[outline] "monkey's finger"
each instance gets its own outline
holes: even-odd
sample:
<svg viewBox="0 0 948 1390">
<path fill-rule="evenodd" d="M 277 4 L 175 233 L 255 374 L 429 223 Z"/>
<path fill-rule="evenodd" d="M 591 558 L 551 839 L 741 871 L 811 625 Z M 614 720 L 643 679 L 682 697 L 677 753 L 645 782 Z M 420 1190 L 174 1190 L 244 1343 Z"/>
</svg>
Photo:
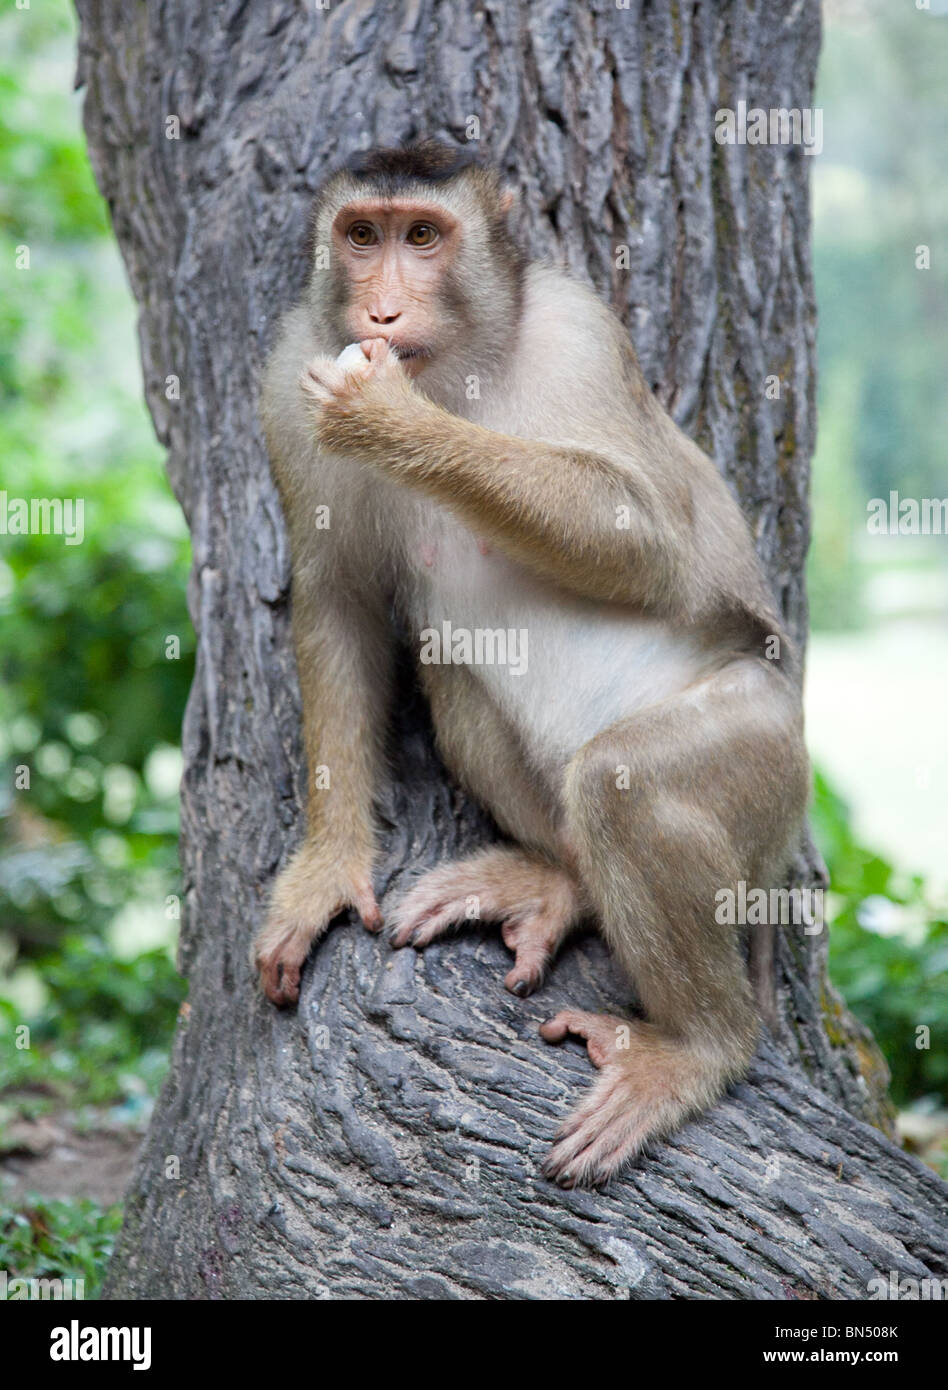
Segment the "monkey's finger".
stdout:
<svg viewBox="0 0 948 1390">
<path fill-rule="evenodd" d="M 388 354 L 388 344 L 386 339 L 382 337 L 375 337 L 362 340 L 360 345 L 367 359 L 374 364 L 379 364 Z"/>
<path fill-rule="evenodd" d="M 346 365 L 343 369 L 348 382 L 367 380 L 372 372 L 372 364 L 364 355 Z"/>
<path fill-rule="evenodd" d="M 387 340 L 373 340 L 372 357 L 372 367 L 376 375 L 382 380 L 391 377 L 406 378 L 403 361 L 399 353 Z"/>
<path fill-rule="evenodd" d="M 301 969 L 300 965 L 295 963 L 283 963 L 281 972 L 280 985 L 280 997 L 273 1001 L 284 1008 L 297 1003 L 299 998 Z"/>
<path fill-rule="evenodd" d="M 384 920 L 373 890 L 371 887 L 356 890 L 353 897 L 353 903 L 365 927 L 370 931 L 374 933 L 381 931 L 384 925 Z"/>
<path fill-rule="evenodd" d="M 417 949 L 423 948 L 464 920 L 464 903 L 457 902 L 448 904 L 441 912 L 428 918 L 419 925 L 412 935 L 412 945 Z"/>
<path fill-rule="evenodd" d="M 409 944 L 416 929 L 427 916 L 430 910 L 429 905 L 422 906 L 414 901 L 416 893 L 411 893 L 395 905 L 390 921 L 389 939 L 392 946 L 401 949 Z"/>
<path fill-rule="evenodd" d="M 344 371 L 349 371 L 355 368 L 365 368 L 367 364 L 367 355 L 364 343 L 352 343 L 345 347 L 335 360 L 335 365 Z"/>
<path fill-rule="evenodd" d="M 319 357 L 313 360 L 304 369 L 300 379 L 304 391 L 313 397 L 331 399 L 333 395 L 344 388 L 346 374 L 332 359 Z"/>
<path fill-rule="evenodd" d="M 332 398 L 332 394 L 322 383 L 318 381 L 307 372 L 303 372 L 300 377 L 300 385 L 305 396 L 310 400 L 319 405 L 326 405 Z"/>
<path fill-rule="evenodd" d="M 526 972 L 515 967 L 505 976 L 504 987 L 511 993 L 520 998 L 527 998 L 538 986 L 542 979 L 542 972 Z"/>
<path fill-rule="evenodd" d="M 400 358 L 397 351 L 388 340 L 382 337 L 367 339 L 370 359 L 376 366 L 387 365 L 400 365 Z"/>
<path fill-rule="evenodd" d="M 391 940 L 393 946 L 399 948 L 407 946 L 424 927 L 424 939 L 416 940 L 415 944 L 426 944 L 447 927 L 464 918 L 467 910 L 467 901 L 463 893 L 469 889 L 464 879 L 458 880 L 456 866 L 451 865 L 430 871 L 400 900 L 394 909 Z"/>
<path fill-rule="evenodd" d="M 277 1007 L 285 1007 L 298 1002 L 300 979 L 300 965 L 285 961 L 276 951 L 268 956 L 257 960 L 261 984 L 266 995 Z"/>
<path fill-rule="evenodd" d="M 390 944 L 396 949 L 400 949 L 409 945 L 416 925 L 414 921 L 395 926 L 390 930 L 389 937 Z"/>
</svg>

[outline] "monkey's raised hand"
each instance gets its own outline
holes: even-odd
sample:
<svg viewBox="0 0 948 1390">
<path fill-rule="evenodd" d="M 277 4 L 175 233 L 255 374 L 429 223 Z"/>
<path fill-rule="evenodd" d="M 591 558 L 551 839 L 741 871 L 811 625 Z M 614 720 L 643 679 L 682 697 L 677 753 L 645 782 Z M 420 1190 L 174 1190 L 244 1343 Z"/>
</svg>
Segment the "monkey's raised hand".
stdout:
<svg viewBox="0 0 948 1390">
<path fill-rule="evenodd" d="M 318 440 L 329 448 L 337 442 L 334 436 L 341 422 L 353 423 L 359 414 L 404 403 L 412 397 L 411 385 L 396 353 L 383 338 L 366 339 L 359 345 L 364 355 L 362 362 L 355 360 L 343 367 L 337 359 L 320 356 L 313 359 L 301 374 L 300 383 Z M 347 432 L 346 442 L 351 443 Z"/>
<path fill-rule="evenodd" d="M 281 1006 L 291 1005 L 298 1001 L 301 969 L 312 946 L 325 932 L 333 918 L 348 907 L 355 908 L 367 929 L 376 933 L 384 925 L 367 866 L 348 863 L 346 855 L 328 846 L 304 842 L 276 880 L 268 916 L 254 943 L 253 960 L 265 993 L 272 1002 Z"/>
</svg>

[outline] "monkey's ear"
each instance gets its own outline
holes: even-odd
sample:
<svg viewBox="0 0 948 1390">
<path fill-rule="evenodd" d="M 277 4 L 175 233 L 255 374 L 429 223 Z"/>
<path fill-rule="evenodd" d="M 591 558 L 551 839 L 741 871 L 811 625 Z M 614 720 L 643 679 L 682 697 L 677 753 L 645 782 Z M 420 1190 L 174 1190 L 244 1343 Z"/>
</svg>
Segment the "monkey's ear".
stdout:
<svg viewBox="0 0 948 1390">
<path fill-rule="evenodd" d="M 517 200 L 516 190 L 512 187 L 508 186 L 500 189 L 499 201 L 501 213 L 505 215 L 510 212 Z"/>
</svg>

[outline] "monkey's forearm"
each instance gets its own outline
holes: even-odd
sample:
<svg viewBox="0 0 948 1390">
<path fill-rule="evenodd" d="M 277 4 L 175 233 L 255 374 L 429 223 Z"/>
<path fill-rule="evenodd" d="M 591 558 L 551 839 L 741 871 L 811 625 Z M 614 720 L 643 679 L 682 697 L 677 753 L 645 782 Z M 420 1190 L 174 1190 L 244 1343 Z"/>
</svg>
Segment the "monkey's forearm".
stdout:
<svg viewBox="0 0 948 1390">
<path fill-rule="evenodd" d="M 363 711 L 353 711 L 353 691 L 334 688 L 324 681 L 302 682 L 304 735 L 308 769 L 306 812 L 306 840 L 326 846 L 331 845 L 348 859 L 371 861 L 374 853 L 374 835 L 372 801 L 376 780 L 375 731 L 366 720 Z"/>
<path fill-rule="evenodd" d="M 323 446 L 366 459 L 397 480 L 418 488 L 455 511 L 467 525 L 529 568 L 587 597 L 663 609 L 682 585 L 683 558 L 659 494 L 644 474 L 636 476 L 594 452 L 556 447 L 495 432 L 459 418 L 412 392 L 406 384 L 394 402 L 389 393 L 367 391 L 357 411 L 325 411 L 319 433 Z"/>
<path fill-rule="evenodd" d="M 294 600 L 294 633 L 303 710 L 303 728 L 308 770 L 307 799 L 307 840 L 332 846 L 348 860 L 370 862 L 374 852 L 373 796 L 378 782 L 386 714 L 390 641 L 365 612 L 356 614 L 323 594 L 318 616 L 313 602 Z"/>
</svg>

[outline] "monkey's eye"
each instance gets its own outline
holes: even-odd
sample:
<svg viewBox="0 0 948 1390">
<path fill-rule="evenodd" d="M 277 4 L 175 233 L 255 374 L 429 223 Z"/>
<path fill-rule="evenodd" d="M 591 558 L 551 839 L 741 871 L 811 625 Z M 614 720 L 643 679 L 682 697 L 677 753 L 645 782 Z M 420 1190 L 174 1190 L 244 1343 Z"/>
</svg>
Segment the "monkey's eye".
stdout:
<svg viewBox="0 0 948 1390">
<path fill-rule="evenodd" d="M 413 225 L 407 233 L 407 240 L 410 245 L 420 248 L 433 245 L 438 239 L 439 234 L 436 228 L 430 224 L 421 222 Z"/>
<path fill-rule="evenodd" d="M 375 230 L 370 223 L 356 222 L 349 228 L 347 236 L 351 245 L 358 248 L 365 248 L 376 244 L 378 239 Z"/>
</svg>

